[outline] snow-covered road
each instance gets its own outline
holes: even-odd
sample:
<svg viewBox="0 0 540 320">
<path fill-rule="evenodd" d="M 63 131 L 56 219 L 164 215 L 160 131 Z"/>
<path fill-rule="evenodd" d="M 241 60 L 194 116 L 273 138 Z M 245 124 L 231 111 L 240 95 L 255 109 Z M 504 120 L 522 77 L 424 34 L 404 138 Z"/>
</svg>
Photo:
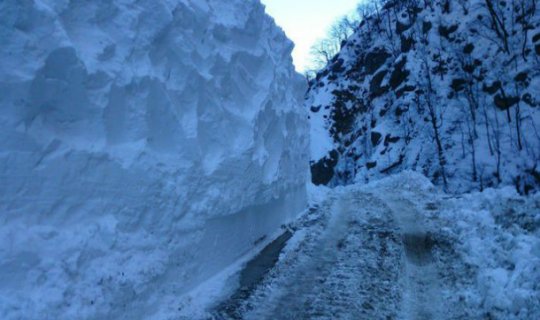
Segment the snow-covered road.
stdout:
<svg viewBox="0 0 540 320">
<path fill-rule="evenodd" d="M 379 196 L 361 191 L 357 191 L 332 199 L 312 215 L 318 216 L 310 222 L 320 225 L 311 227 L 312 234 L 307 235 L 288 259 L 284 260 L 273 270 L 271 290 L 259 289 L 249 300 L 238 303 L 238 307 L 221 315 L 233 318 L 260 319 L 409 319 L 442 319 L 444 304 L 441 300 L 442 280 L 440 276 L 442 266 L 435 261 L 433 251 L 439 251 L 423 217 L 411 201 L 399 197 L 392 193 Z"/>
<path fill-rule="evenodd" d="M 448 232 L 448 221 L 439 218 L 438 213 L 445 200 L 444 196 L 418 185 L 411 185 L 405 188 L 398 183 L 386 183 L 377 188 L 347 188 L 331 194 L 328 199 L 293 226 L 295 233 L 281 254 L 279 261 L 268 272 L 262 281 L 251 288 L 244 288 L 249 294 L 227 300 L 219 305 L 211 316 L 216 319 L 489 319 L 498 319 L 489 310 L 484 294 L 479 291 L 477 279 L 479 268 L 467 262 L 466 255 L 459 247 L 461 242 L 457 233 Z M 530 302 L 534 305 L 537 291 Z"/>
</svg>

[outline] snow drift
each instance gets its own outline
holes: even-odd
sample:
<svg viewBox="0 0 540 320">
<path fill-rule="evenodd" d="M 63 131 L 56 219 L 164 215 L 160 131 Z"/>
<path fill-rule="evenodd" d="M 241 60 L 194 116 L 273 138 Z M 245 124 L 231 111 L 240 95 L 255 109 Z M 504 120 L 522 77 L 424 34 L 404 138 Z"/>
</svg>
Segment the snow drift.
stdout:
<svg viewBox="0 0 540 320">
<path fill-rule="evenodd" d="M 8 0 L 0 2 L 0 108 L 0 220 L 0 317 L 41 319 L 130 318 L 167 317 L 177 309 L 177 298 L 248 251 L 254 244 L 304 209 L 307 166 L 307 126 L 301 106 L 303 79 L 294 72 L 290 53 L 293 46 L 256 0 L 229 0 L 59 1 L 53 0 L 31 1 Z"/>
</svg>

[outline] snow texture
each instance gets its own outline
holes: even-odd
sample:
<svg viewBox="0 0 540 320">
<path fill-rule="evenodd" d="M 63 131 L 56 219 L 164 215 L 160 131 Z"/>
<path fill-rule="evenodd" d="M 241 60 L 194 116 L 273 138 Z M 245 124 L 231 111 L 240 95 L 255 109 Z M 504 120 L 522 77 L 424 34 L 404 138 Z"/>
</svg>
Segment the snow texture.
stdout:
<svg viewBox="0 0 540 320">
<path fill-rule="evenodd" d="M 428 179 L 414 172 L 406 171 L 397 175 L 364 185 L 355 185 L 328 190 L 326 199 L 289 227 L 295 232 L 282 252 L 276 265 L 252 291 L 249 296 L 238 300 L 236 294 L 211 311 L 207 318 L 220 319 L 442 319 L 540 319 L 540 193 L 527 197 L 519 196 L 513 188 L 491 189 L 458 197 L 449 196 L 438 191 Z"/>
<path fill-rule="evenodd" d="M 123 0 L 101 1 L 55 0 L 0 0 L 0 263 L 0 319 L 173 319 L 181 296 L 238 259 L 304 209 L 307 201 L 305 187 L 308 170 L 308 127 L 302 106 L 303 78 L 295 73 L 290 55 L 293 45 L 256 0 Z"/>
<path fill-rule="evenodd" d="M 375 1 L 382 5 L 378 8 L 373 7 L 356 31 L 343 45 L 341 51 L 311 83 L 306 104 L 310 110 L 312 143 L 311 152 L 313 181 L 318 184 L 339 185 L 368 182 L 408 169 L 420 172 L 448 191 L 457 193 L 483 189 L 500 185 L 513 185 L 523 194 L 540 188 L 540 9 L 534 1 L 442 0 L 419 1 L 413 0 Z M 369 0 L 364 7 L 369 8 Z"/>
</svg>

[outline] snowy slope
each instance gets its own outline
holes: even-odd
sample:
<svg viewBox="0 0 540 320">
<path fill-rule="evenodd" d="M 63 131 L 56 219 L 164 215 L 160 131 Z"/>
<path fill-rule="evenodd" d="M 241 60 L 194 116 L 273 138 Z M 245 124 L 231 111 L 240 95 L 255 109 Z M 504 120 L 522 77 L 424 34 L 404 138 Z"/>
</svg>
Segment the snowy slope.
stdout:
<svg viewBox="0 0 540 320">
<path fill-rule="evenodd" d="M 514 185 L 524 194 L 540 186 L 540 7 L 528 0 L 514 2 L 483 0 L 463 1 L 459 0 L 397 1 L 371 1 L 379 4 L 365 7 L 369 14 L 360 24 L 357 31 L 343 46 L 341 51 L 311 84 L 307 100 L 312 126 L 312 172 L 316 183 L 335 185 L 357 182 L 362 183 L 407 169 L 421 172 L 437 184 L 452 192 L 478 190 L 497 185 Z"/>
<path fill-rule="evenodd" d="M 179 297 L 244 254 L 257 242 L 304 209 L 308 151 L 307 124 L 300 104 L 304 88 L 301 77 L 294 72 L 290 54 L 293 46 L 256 0 L 120 0 L 108 1 L 6 0 L 0 2 L 0 210 L 0 319 L 133 319 L 164 318 L 174 314 Z"/>
</svg>

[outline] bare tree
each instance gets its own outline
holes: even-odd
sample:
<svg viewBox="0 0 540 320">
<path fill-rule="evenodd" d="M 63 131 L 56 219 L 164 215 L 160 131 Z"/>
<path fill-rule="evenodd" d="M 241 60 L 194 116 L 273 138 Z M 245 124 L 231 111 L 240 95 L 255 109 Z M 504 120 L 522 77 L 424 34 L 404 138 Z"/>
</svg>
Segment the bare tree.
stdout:
<svg viewBox="0 0 540 320">
<path fill-rule="evenodd" d="M 349 39 L 349 38 L 357 29 L 359 22 L 359 17 L 355 14 L 353 15 L 347 15 L 342 17 L 335 21 L 329 29 L 325 38 L 319 40 L 312 46 L 310 51 L 311 59 L 311 66 L 308 72 L 308 77 L 311 78 L 320 70 L 324 68 L 331 60 L 336 55 L 340 52 L 343 43 Z"/>
<path fill-rule="evenodd" d="M 348 40 L 349 37 L 355 32 L 358 21 L 348 16 L 344 16 L 339 19 L 332 25 L 328 34 L 329 39 L 331 39 L 336 42 L 340 44 L 344 41 Z"/>
<path fill-rule="evenodd" d="M 333 39 L 327 39 L 322 39 L 316 42 L 311 48 L 310 52 L 312 59 L 312 69 L 319 70 L 323 69 L 340 50 L 339 44 Z"/>
<path fill-rule="evenodd" d="M 427 52 L 423 52 L 421 64 L 421 71 L 424 76 L 425 82 L 418 83 L 418 86 L 424 89 L 422 94 L 417 94 L 416 98 L 416 102 L 419 109 L 426 108 L 428 112 L 428 118 L 433 131 L 433 136 L 437 149 L 438 161 L 439 165 L 440 175 L 443 181 L 443 186 L 445 190 L 448 190 L 448 182 L 446 172 L 446 159 L 440 130 L 442 126 L 442 117 L 436 101 L 436 92 L 433 86 L 433 80 L 431 75 L 431 71 L 428 60 L 429 58 Z"/>
<path fill-rule="evenodd" d="M 493 30 L 497 35 L 502 42 L 503 42 L 503 46 L 506 53 L 510 53 L 509 45 L 508 42 L 509 34 L 506 27 L 504 13 L 502 13 L 497 4 L 490 0 L 485 0 L 486 5 L 488 9 L 491 19 L 491 26 Z"/>
</svg>

